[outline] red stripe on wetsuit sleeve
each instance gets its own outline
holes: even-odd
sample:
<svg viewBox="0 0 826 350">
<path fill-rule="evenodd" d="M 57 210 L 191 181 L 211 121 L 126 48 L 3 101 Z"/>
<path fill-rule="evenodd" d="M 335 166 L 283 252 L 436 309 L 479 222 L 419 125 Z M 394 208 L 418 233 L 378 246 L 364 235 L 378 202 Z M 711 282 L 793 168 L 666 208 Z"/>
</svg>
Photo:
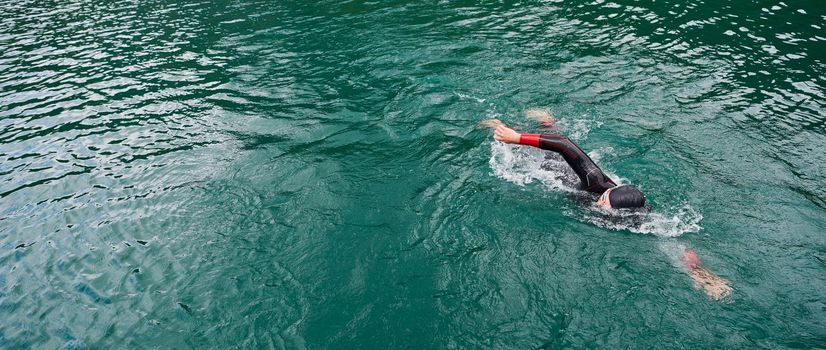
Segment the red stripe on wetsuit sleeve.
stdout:
<svg viewBox="0 0 826 350">
<path fill-rule="evenodd" d="M 520 137 L 519 144 L 528 145 L 530 145 L 535 147 L 539 147 L 539 144 L 540 134 L 521 134 Z"/>
</svg>

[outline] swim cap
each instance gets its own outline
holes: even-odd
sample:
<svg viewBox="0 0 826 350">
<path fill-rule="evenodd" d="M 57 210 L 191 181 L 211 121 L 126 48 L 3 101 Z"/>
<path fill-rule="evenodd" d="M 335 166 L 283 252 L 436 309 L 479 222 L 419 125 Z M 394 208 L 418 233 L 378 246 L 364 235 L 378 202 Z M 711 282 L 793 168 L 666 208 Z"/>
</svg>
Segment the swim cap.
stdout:
<svg viewBox="0 0 826 350">
<path fill-rule="evenodd" d="M 614 187 L 609 194 L 609 200 L 612 208 L 637 208 L 645 206 L 646 199 L 643 193 L 638 189 L 632 186 L 622 185 L 623 186 Z"/>
</svg>

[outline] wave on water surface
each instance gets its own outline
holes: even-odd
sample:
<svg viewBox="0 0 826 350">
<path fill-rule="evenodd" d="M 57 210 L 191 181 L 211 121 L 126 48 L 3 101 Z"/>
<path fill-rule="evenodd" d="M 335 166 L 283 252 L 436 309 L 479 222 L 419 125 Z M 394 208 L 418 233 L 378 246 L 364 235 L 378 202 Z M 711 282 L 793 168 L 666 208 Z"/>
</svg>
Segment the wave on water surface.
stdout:
<svg viewBox="0 0 826 350">
<path fill-rule="evenodd" d="M 536 182 L 550 190 L 582 197 L 591 196 L 576 188 L 579 181 L 575 174 L 560 156 L 546 157 L 547 152 L 534 148 L 507 144 L 493 141 L 491 145 L 491 155 L 489 163 L 494 175 L 517 185 L 522 186 Z M 676 237 L 688 232 L 697 232 L 703 228 L 699 224 L 703 217 L 702 214 L 687 203 L 666 208 L 656 208 L 648 212 L 639 212 L 620 210 L 605 210 L 594 205 L 583 206 L 581 210 L 565 210 L 563 214 L 612 230 L 627 230 L 635 233 L 650 234 L 662 237 Z M 598 160 L 603 152 L 608 150 L 590 152 L 589 156 Z M 610 176 L 622 184 L 621 178 L 603 169 Z M 580 137 L 584 137 L 588 131 L 578 127 Z M 581 126 L 579 122 L 571 124 Z"/>
</svg>

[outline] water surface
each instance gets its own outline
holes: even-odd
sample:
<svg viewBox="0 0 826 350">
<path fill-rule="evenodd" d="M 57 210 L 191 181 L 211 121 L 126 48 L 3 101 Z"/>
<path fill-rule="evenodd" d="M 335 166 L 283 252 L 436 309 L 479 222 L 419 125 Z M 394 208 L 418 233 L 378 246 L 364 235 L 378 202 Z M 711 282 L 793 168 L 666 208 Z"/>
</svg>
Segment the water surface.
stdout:
<svg viewBox="0 0 826 350">
<path fill-rule="evenodd" d="M 7 348 L 564 348 L 826 348 L 826 221 L 826 123 L 825 73 L 826 9 L 818 2 L 657 1 L 403 2 L 327 1 L 315 2 L 215 1 L 67 2 L 3 1 L 0 30 L 0 347 Z M 492 143 L 490 132 L 473 128 L 481 119 L 499 118 L 526 132 L 537 128 L 522 116 L 526 108 L 545 108 L 558 117 L 568 133 L 611 174 L 644 190 L 655 209 L 644 227 L 612 224 L 575 199 L 559 180 L 560 173 L 540 169 L 541 152 Z M 677 266 L 673 246 L 694 248 L 706 267 L 732 282 L 735 291 L 726 301 L 715 301 L 693 288 L 689 277 Z"/>
</svg>

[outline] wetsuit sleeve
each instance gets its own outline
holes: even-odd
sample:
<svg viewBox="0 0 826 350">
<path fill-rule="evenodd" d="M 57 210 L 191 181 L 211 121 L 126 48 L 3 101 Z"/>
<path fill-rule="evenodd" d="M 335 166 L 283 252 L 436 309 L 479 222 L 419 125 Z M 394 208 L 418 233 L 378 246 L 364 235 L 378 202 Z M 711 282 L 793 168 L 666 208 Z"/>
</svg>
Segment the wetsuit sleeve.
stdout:
<svg viewBox="0 0 826 350">
<path fill-rule="evenodd" d="M 520 134 L 520 137 L 519 144 L 528 145 L 530 145 L 536 147 L 540 147 L 539 144 L 539 139 L 541 135 L 539 134 Z"/>
<path fill-rule="evenodd" d="M 559 153 L 563 153 L 564 156 L 571 156 L 575 159 L 577 158 L 575 152 L 572 151 L 578 148 L 567 137 L 547 134 L 521 134 L 519 144 L 528 145 L 547 150 Z"/>
</svg>

